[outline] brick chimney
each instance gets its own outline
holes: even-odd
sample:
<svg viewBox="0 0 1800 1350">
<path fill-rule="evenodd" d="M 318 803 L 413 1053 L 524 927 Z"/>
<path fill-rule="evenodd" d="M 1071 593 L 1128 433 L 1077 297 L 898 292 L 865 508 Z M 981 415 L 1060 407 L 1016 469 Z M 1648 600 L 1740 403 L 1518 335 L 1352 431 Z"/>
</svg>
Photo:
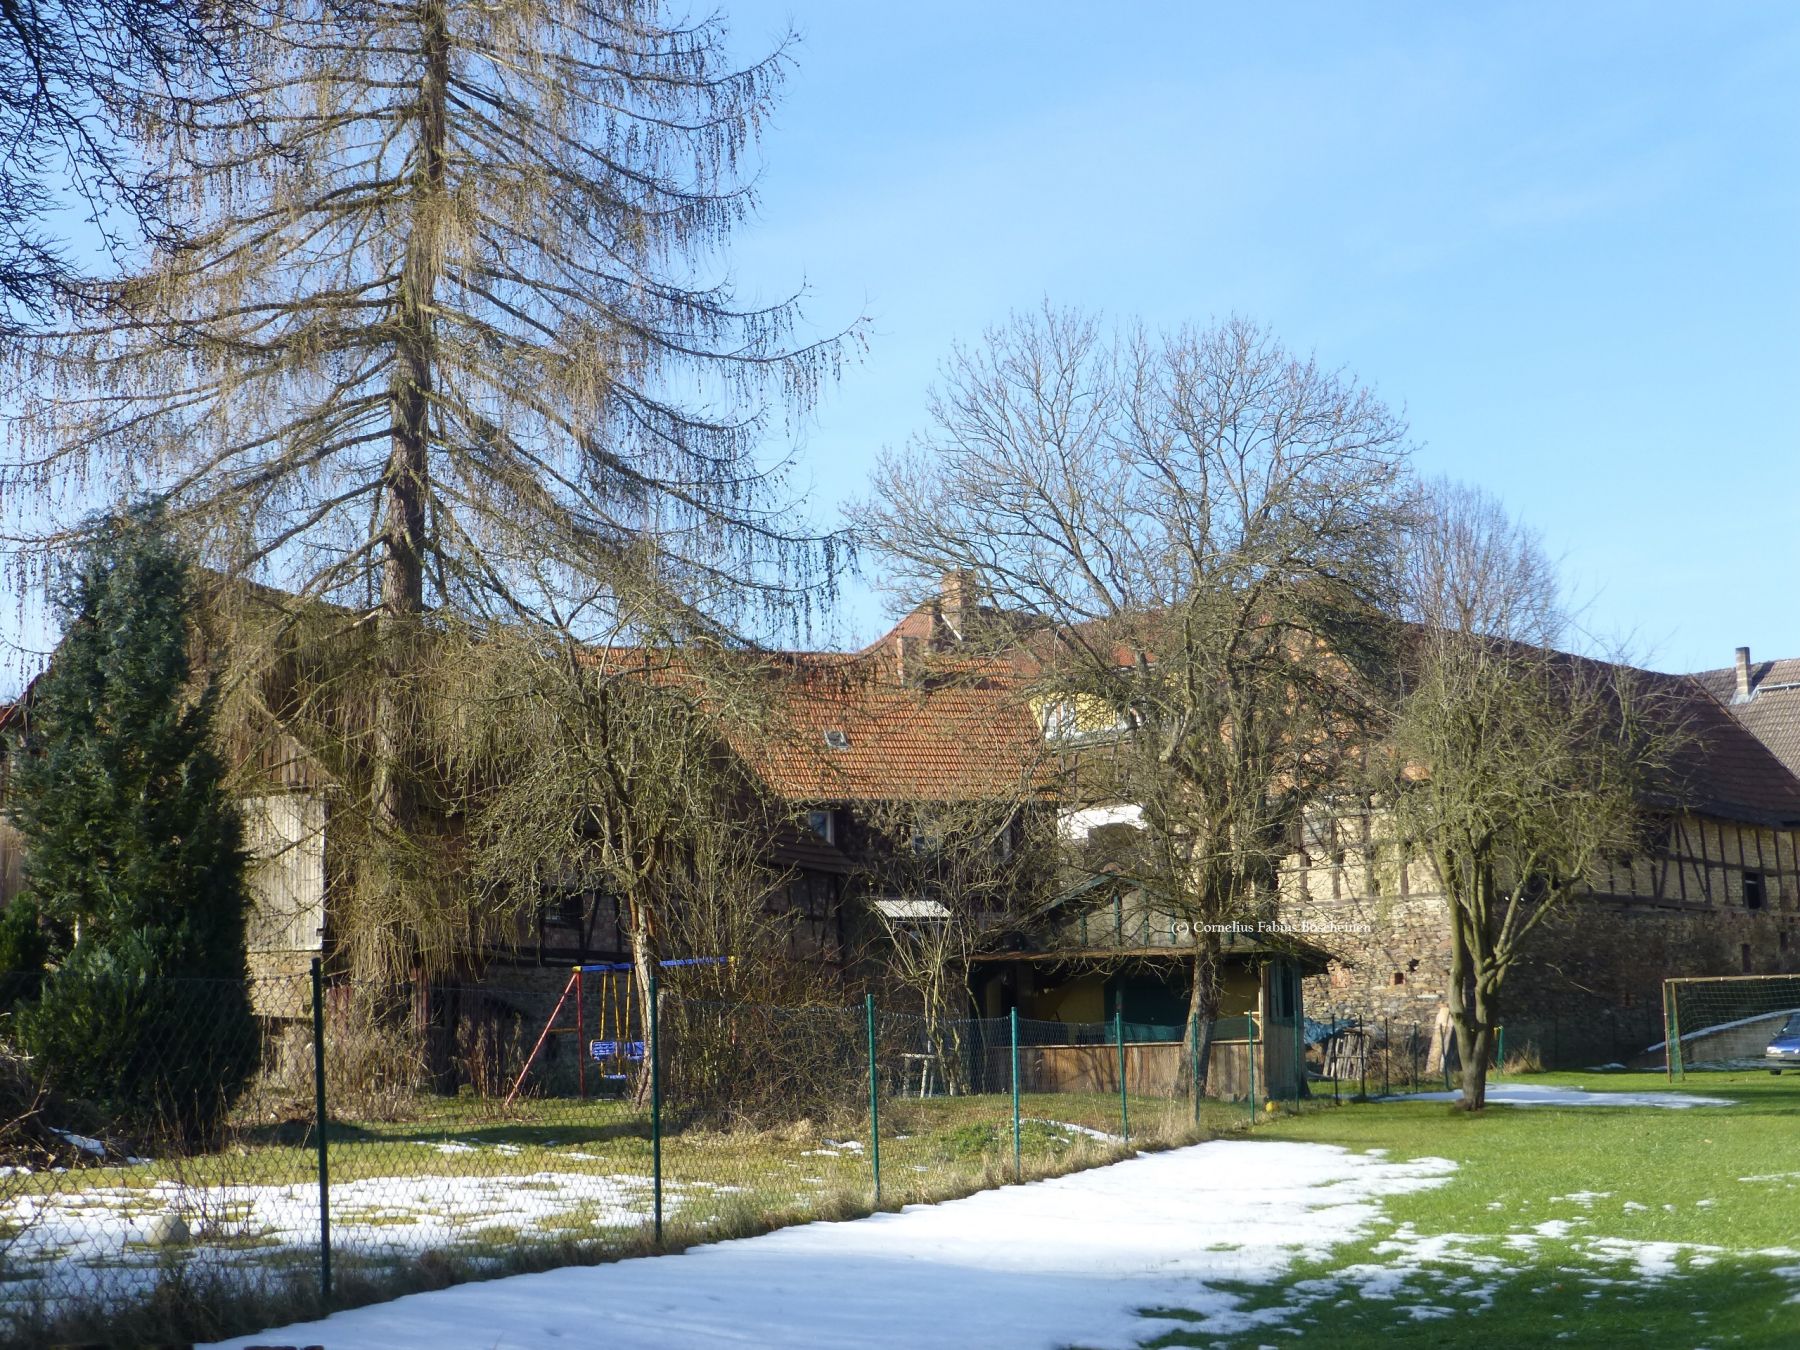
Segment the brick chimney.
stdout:
<svg viewBox="0 0 1800 1350">
<path fill-rule="evenodd" d="M 1752 697 L 1751 666 L 1751 655 L 1749 646 L 1739 646 L 1735 653 L 1735 690 L 1733 702 L 1740 704 L 1749 702 Z"/>
<path fill-rule="evenodd" d="M 976 616 L 978 585 L 976 573 L 965 569 L 957 569 L 944 574 L 940 582 L 938 612 L 949 630 L 952 641 L 959 643 L 964 639 L 968 623 Z"/>
</svg>

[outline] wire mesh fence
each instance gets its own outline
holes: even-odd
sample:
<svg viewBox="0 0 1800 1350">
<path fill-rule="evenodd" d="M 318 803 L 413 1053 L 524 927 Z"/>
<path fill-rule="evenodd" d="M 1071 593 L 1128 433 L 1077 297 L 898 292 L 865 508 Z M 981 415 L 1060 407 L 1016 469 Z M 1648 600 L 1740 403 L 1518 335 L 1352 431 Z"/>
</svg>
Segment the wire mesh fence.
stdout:
<svg viewBox="0 0 1800 1350">
<path fill-rule="evenodd" d="M 638 997 L 628 975 L 596 969 L 568 984 L 372 985 L 301 978 L 276 995 L 241 984 L 168 980 L 144 990 L 89 989 L 82 1007 L 106 1010 L 69 1044 L 48 1022 L 49 991 L 27 991 L 0 1020 L 5 1119 L 0 1146 L 0 1341 L 25 1345 L 126 1330 L 139 1338 L 224 1335 L 415 1287 L 649 1251 L 1027 1180 L 1247 1127 L 1268 1097 L 1305 1094 L 1305 1080 L 1270 1083 L 1270 1029 L 1245 1016 L 1186 1026 L 930 1018 L 877 1006 L 782 1008 L 690 996 L 674 986 Z"/>
</svg>

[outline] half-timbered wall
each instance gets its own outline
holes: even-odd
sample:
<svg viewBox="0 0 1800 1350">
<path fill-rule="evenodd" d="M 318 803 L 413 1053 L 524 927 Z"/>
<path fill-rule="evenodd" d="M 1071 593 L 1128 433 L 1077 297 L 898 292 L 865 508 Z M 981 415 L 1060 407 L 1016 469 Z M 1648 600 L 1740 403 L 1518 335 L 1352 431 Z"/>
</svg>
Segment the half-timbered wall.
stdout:
<svg viewBox="0 0 1800 1350">
<path fill-rule="evenodd" d="M 1518 1026 L 1547 1027 L 1541 1052 L 1550 1057 L 1552 1038 L 1568 1062 L 1635 1053 L 1656 1040 L 1661 981 L 1670 976 L 1800 972 L 1800 832 L 1685 813 L 1655 825 L 1653 846 L 1632 857 L 1609 860 L 1591 877 L 1588 893 L 1549 917 L 1533 936 L 1528 957 L 1509 977 L 1503 995 L 1506 1017 Z M 1307 1003 L 1315 1012 L 1332 1007 L 1402 1022 L 1431 1022 L 1447 991 L 1450 953 L 1445 904 L 1430 860 L 1403 846 L 1383 812 L 1356 808 L 1310 815 L 1282 877 L 1282 915 L 1305 928 L 1305 938 L 1340 958 L 1308 986 Z"/>
</svg>

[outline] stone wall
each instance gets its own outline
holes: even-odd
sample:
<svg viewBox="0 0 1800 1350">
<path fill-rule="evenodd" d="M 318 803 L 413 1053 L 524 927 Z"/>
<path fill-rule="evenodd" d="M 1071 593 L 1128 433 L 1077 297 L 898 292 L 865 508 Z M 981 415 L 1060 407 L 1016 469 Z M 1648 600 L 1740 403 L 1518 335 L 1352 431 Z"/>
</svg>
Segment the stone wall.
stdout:
<svg viewBox="0 0 1800 1350">
<path fill-rule="evenodd" d="M 1510 974 L 1502 996 L 1508 1055 L 1529 1051 L 1548 1067 L 1631 1061 L 1662 1038 L 1662 982 L 1674 976 L 1800 973 L 1800 874 L 1795 833 L 1689 815 L 1668 822 L 1642 857 L 1615 861 L 1591 880 L 1591 893 L 1547 917 L 1531 938 L 1528 957 Z M 1429 862 L 1403 854 L 1378 813 L 1309 820 L 1306 849 L 1292 859 L 1282 885 L 1283 917 L 1307 925 L 1307 939 L 1338 957 L 1325 974 L 1308 980 L 1308 1014 L 1350 1013 L 1404 1027 L 1433 1024 L 1447 994 L 1450 942 L 1444 903 Z"/>
</svg>

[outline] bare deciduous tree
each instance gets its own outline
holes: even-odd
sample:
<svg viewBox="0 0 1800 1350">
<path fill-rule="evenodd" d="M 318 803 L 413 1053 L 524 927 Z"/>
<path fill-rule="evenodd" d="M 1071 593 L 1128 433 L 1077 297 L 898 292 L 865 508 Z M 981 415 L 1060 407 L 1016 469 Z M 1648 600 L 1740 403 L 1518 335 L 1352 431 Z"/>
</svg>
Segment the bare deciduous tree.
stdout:
<svg viewBox="0 0 1800 1350">
<path fill-rule="evenodd" d="M 1643 810 L 1650 792 L 1668 790 L 1668 769 L 1684 737 L 1673 707 L 1651 678 L 1622 665 L 1562 654 L 1546 644 L 1562 627 L 1554 571 L 1535 537 L 1514 523 L 1491 496 L 1465 487 L 1436 483 L 1425 496 L 1410 538 L 1414 566 L 1407 608 L 1419 623 L 1409 642 L 1405 688 L 1395 717 L 1389 762 L 1396 771 L 1386 789 L 1402 834 L 1430 857 L 1447 903 L 1451 943 L 1449 1004 L 1463 1073 L 1463 1108 L 1481 1110 L 1506 977 L 1526 953 L 1535 928 L 1580 890 L 1604 858 L 1635 852 L 1643 838 Z"/>
<path fill-rule="evenodd" d="M 766 717 L 767 676 L 744 653 L 687 648 L 589 648 L 576 643 L 546 644 L 535 630 L 511 629 L 441 646 L 427 669 L 440 775 L 452 797 L 477 903 L 462 905 L 474 932 L 449 931 L 447 950 L 470 949 L 481 936 L 517 934 L 520 919 L 547 896 L 595 891 L 619 899 L 640 995 L 646 999 L 655 963 L 672 954 L 751 958 L 742 970 L 771 955 L 778 932 L 768 904 L 783 879 L 768 863 L 780 817 L 763 801 L 747 768 L 730 750 L 732 737 L 752 736 Z"/>
<path fill-rule="evenodd" d="M 933 1057 L 947 1091 L 968 1091 L 959 1021 L 968 1017 L 972 958 L 1052 880 L 1054 822 L 1028 777 L 1017 796 L 959 801 L 918 800 L 878 802 L 862 813 L 862 824 L 882 843 L 871 884 L 880 943 L 870 954 L 918 1004 Z"/>
<path fill-rule="evenodd" d="M 992 636 L 1030 651 L 1048 730 L 1077 751 L 1079 796 L 1137 803 L 1150 836 L 1144 875 L 1133 877 L 1159 910 L 1188 917 L 1195 933 L 1193 1014 L 1216 1014 L 1221 937 L 1209 927 L 1252 916 L 1272 901 L 1276 872 L 1300 807 L 1340 776 L 1342 752 L 1368 711 L 1360 672 L 1378 662 L 1394 601 L 1394 540 L 1404 520 L 1405 425 L 1364 387 L 1289 353 L 1264 331 L 1242 320 L 1157 336 L 1135 329 L 1107 338 L 1093 319 L 1048 309 L 989 333 L 982 347 L 953 354 L 931 404 L 932 430 L 879 466 L 875 496 L 856 521 L 913 595 L 946 571 L 976 575 L 994 607 L 1008 616 Z"/>
</svg>

